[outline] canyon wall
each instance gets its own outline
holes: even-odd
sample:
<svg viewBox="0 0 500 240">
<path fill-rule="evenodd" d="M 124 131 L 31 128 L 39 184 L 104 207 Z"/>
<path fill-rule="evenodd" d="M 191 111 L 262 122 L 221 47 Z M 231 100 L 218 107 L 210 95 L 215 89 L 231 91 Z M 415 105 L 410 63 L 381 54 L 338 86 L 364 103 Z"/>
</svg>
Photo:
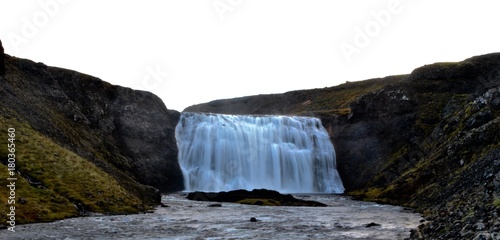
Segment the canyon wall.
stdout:
<svg viewBox="0 0 500 240">
<path fill-rule="evenodd" d="M 177 160 L 177 149 L 174 132 L 179 116 L 178 112 L 167 109 L 160 98 L 150 93 L 112 85 L 97 78 L 74 71 L 53 67 L 3 54 L 5 61 L 5 75 L 0 78 L 0 113 L 2 132 L 14 127 L 18 137 L 16 144 L 18 155 L 16 170 L 19 174 L 21 182 L 27 183 L 19 197 L 27 200 L 26 204 L 35 206 L 45 192 L 67 203 L 77 206 L 79 213 L 69 210 L 68 217 L 90 211 L 113 212 L 129 212 L 144 211 L 150 206 L 160 204 L 160 193 L 183 190 L 183 179 Z M 67 183 L 68 179 L 58 180 L 66 169 L 56 169 L 68 165 L 83 164 L 78 169 L 86 170 L 83 183 Z M 108 197 L 101 199 L 110 189 L 110 185 L 117 185 L 124 193 L 120 195 L 116 192 L 107 194 L 121 196 L 112 201 Z M 26 222 L 39 221 L 61 218 L 54 210 L 54 215 L 47 214 L 43 217 L 26 217 Z M 3 167 L 7 168 L 7 149 L 1 148 Z M 49 168 L 43 164 L 56 163 L 55 168 Z M 94 175 L 99 177 L 103 182 L 95 182 Z M 2 138 L 1 144 L 6 144 L 7 138 Z M 124 201 L 129 198 L 133 200 L 134 204 Z M 34 165 L 39 160 L 41 165 Z M 72 160 L 73 156 L 79 160 Z"/>
</svg>

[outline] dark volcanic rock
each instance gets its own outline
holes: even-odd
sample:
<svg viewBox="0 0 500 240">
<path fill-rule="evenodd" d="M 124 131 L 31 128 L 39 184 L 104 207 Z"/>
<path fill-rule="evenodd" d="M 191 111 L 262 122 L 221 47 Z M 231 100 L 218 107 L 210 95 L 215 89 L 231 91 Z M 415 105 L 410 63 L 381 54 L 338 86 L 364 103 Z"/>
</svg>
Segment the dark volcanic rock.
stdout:
<svg viewBox="0 0 500 240">
<path fill-rule="evenodd" d="M 372 227 L 377 227 L 382 225 L 377 223 L 372 222 L 370 223 L 365 225 L 365 227 L 369 228 Z"/>
<path fill-rule="evenodd" d="M 350 104 L 351 111 L 350 115 L 342 117 L 327 118 L 323 118 L 322 121 L 326 128 L 331 130 L 331 138 L 336 150 L 338 169 L 347 191 L 365 187 L 367 183 L 381 171 L 386 164 L 386 160 L 392 153 L 396 149 L 409 139 L 411 134 L 410 129 L 415 120 L 415 116 L 414 112 L 417 105 L 415 97 L 411 91 L 402 88 L 388 88 L 365 95 Z"/>
<path fill-rule="evenodd" d="M 179 112 L 168 110 L 160 99 L 151 93 L 107 84 L 98 79 L 86 76 L 68 72 L 62 69 L 50 69 L 53 78 L 60 87 L 67 99 L 64 104 L 56 104 L 65 115 L 74 121 L 80 123 L 89 128 L 102 138 L 107 149 L 123 156 L 123 162 L 117 162 L 116 167 L 133 173 L 134 177 L 141 183 L 153 186 L 162 191 L 174 191 L 183 189 L 181 172 L 177 162 L 177 149 L 174 132 L 179 116 Z"/>
<path fill-rule="evenodd" d="M 182 175 L 177 160 L 177 148 L 174 131 L 180 114 L 176 111 L 168 110 L 160 99 L 156 96 L 148 92 L 138 91 L 127 88 L 117 87 L 116 97 L 110 105 L 109 110 L 114 119 L 114 129 L 113 134 L 120 152 L 126 157 L 130 159 L 131 169 L 138 181 L 145 184 L 153 186 L 164 192 L 178 191 L 183 189 L 183 184 Z M 98 122 L 103 119 L 97 119 Z"/>
<path fill-rule="evenodd" d="M 264 205 L 264 201 L 271 201 L 277 205 L 282 206 L 326 206 L 325 204 L 318 202 L 314 201 L 310 201 L 298 199 L 294 197 L 290 194 L 281 194 L 277 191 L 262 189 L 255 189 L 251 191 L 243 190 L 237 190 L 226 192 L 199 192 L 199 191 L 188 193 L 187 199 L 191 200 L 200 201 L 228 202 L 239 202 L 244 203 L 244 200 L 255 200 L 253 205 Z M 261 201 L 261 204 L 257 204 L 257 202 Z"/>
</svg>

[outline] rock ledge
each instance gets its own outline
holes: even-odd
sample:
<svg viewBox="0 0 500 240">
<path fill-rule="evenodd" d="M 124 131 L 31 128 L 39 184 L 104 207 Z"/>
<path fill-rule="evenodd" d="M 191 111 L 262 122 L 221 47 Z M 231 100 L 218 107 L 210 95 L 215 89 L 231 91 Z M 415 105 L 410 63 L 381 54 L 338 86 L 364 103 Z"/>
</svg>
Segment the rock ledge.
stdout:
<svg viewBox="0 0 500 240">
<path fill-rule="evenodd" d="M 276 191 L 264 189 L 255 189 L 251 191 L 243 190 L 237 190 L 226 192 L 202 192 L 198 191 L 189 193 L 187 199 L 191 200 L 202 201 L 225 202 L 233 202 L 237 203 L 255 205 L 278 206 L 302 206 L 323 207 L 328 205 L 319 202 L 313 201 L 304 200 L 295 198 L 290 194 L 282 194 Z"/>
</svg>

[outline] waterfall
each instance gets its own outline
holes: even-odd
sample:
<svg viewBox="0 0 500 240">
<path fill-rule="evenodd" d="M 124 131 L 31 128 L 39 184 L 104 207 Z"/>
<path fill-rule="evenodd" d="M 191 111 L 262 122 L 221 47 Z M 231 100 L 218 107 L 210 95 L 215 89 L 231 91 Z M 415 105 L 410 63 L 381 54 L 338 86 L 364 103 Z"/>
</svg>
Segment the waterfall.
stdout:
<svg viewBox="0 0 500 240">
<path fill-rule="evenodd" d="M 250 190 L 260 188 L 270 189 L 290 193 L 343 193 L 344 188 L 336 167 L 335 151 L 327 133 L 318 118 L 287 116 L 259 116 L 192 113 L 184 112 L 181 116 L 175 132 L 179 152 L 178 157 L 185 181 L 186 191 L 226 191 L 238 189 L 245 189 Z"/>
</svg>

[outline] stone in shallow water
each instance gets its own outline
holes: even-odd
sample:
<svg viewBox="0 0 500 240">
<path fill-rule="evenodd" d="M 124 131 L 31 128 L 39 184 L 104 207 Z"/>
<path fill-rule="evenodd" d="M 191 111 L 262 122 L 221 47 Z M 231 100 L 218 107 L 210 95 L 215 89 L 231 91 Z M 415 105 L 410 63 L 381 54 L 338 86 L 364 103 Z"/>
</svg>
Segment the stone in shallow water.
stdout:
<svg viewBox="0 0 500 240">
<path fill-rule="evenodd" d="M 208 205 L 208 207 L 222 207 L 222 205 L 220 204 L 212 204 Z"/>
<path fill-rule="evenodd" d="M 187 199 L 192 200 L 201 201 L 224 202 L 234 202 L 246 204 L 257 205 L 287 206 L 306 206 L 323 207 L 328 205 L 319 202 L 313 201 L 304 200 L 295 198 L 290 194 L 282 194 L 276 191 L 263 189 L 255 189 L 251 191 L 243 190 L 237 190 L 225 192 L 192 192 L 188 194 Z"/>
<path fill-rule="evenodd" d="M 369 228 L 370 227 L 374 227 L 381 226 L 381 224 L 376 223 L 372 222 L 370 223 L 365 225 L 365 227 Z"/>
</svg>

